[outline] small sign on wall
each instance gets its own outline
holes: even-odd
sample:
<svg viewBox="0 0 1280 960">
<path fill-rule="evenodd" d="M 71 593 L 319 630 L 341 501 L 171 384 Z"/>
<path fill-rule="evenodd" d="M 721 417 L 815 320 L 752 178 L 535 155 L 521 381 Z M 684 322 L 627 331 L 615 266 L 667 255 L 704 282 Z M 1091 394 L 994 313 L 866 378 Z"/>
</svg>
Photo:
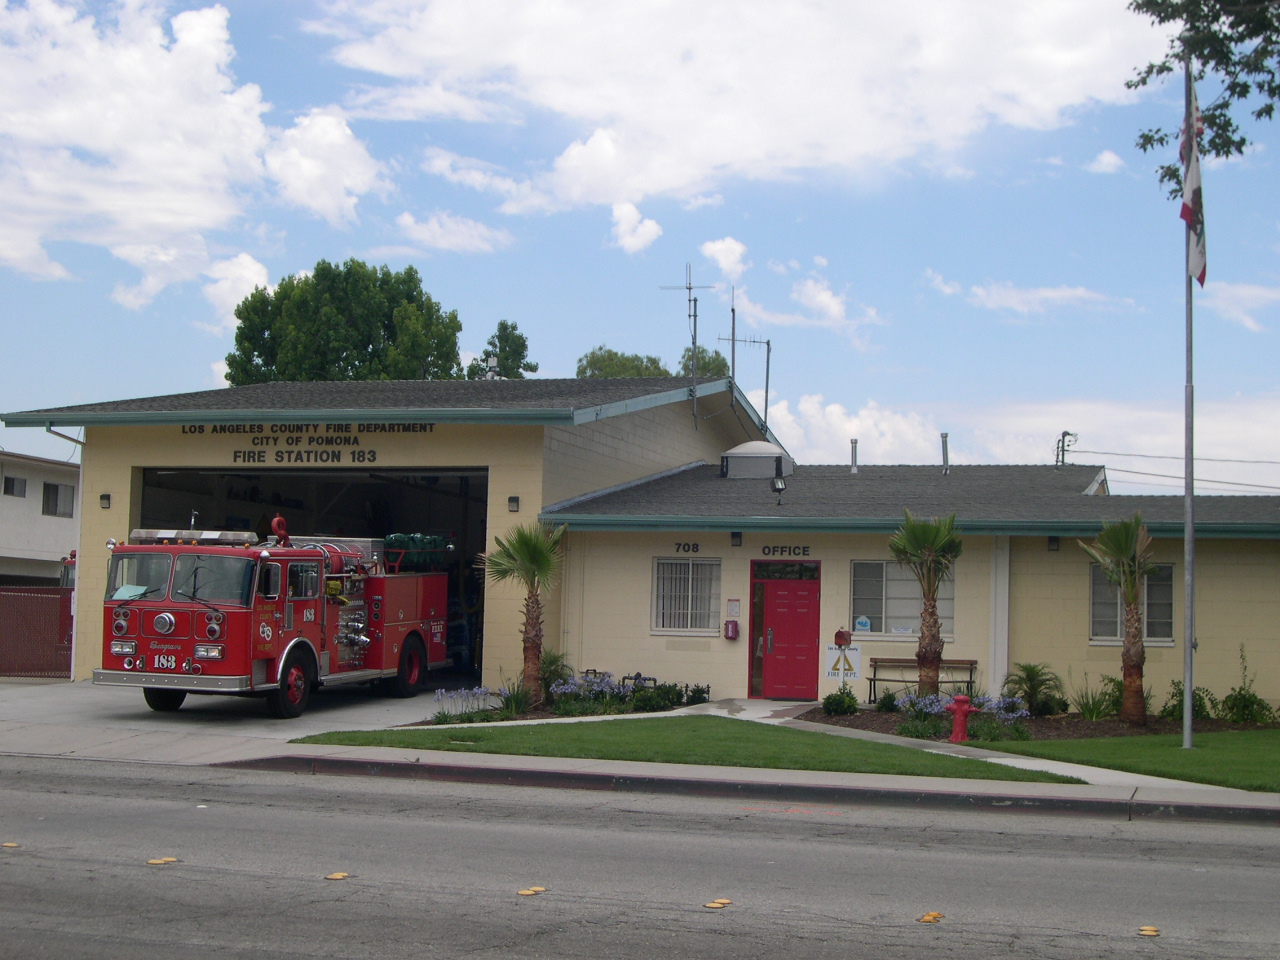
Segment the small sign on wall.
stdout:
<svg viewBox="0 0 1280 960">
<path fill-rule="evenodd" d="M 861 644 L 851 644 L 842 648 L 834 643 L 826 645 L 826 678 L 844 681 L 861 679 Z"/>
</svg>

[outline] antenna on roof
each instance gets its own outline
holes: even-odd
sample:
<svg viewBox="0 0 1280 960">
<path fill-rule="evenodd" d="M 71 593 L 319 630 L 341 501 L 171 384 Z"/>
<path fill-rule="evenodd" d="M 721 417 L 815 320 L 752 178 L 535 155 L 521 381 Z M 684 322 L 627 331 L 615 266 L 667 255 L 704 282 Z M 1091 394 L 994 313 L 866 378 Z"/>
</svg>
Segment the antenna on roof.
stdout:
<svg viewBox="0 0 1280 960">
<path fill-rule="evenodd" d="M 858 474 L 857 450 L 858 440 L 855 438 L 851 438 L 851 474 Z"/>
<path fill-rule="evenodd" d="M 696 286 L 692 284 L 691 263 L 686 262 L 686 282 L 682 287 L 672 286 L 660 286 L 660 289 L 671 290 L 683 289 L 687 292 L 689 324 L 692 336 L 691 371 L 692 386 L 691 391 L 695 429 L 697 425 L 697 375 L 698 371 L 697 312 L 697 298 L 693 296 L 693 289 L 715 289 L 711 286 Z"/>
<path fill-rule="evenodd" d="M 941 432 L 942 457 L 943 475 L 949 475 L 948 432 Z"/>
<path fill-rule="evenodd" d="M 1066 464 L 1066 457 L 1068 450 L 1078 441 L 1078 435 L 1064 430 L 1056 442 L 1055 461 L 1055 469 Z"/>
</svg>

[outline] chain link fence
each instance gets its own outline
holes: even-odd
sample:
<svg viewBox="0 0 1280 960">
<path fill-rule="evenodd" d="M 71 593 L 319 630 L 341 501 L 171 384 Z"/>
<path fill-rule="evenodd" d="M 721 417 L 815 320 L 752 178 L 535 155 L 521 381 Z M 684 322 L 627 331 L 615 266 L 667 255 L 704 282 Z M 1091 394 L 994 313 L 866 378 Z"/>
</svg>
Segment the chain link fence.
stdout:
<svg viewBox="0 0 1280 960">
<path fill-rule="evenodd" d="M 68 679 L 71 671 L 71 589 L 57 587 L 0 587 L 0 676 L 7 677 Z"/>
</svg>

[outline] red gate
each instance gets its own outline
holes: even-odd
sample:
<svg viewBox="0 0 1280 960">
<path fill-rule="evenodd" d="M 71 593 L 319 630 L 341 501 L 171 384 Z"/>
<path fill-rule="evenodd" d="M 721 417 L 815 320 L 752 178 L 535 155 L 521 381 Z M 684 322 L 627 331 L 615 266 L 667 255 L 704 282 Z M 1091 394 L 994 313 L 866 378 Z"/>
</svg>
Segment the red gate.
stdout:
<svg viewBox="0 0 1280 960">
<path fill-rule="evenodd" d="M 57 587 L 14 587 L 0 587 L 0 676 L 11 677 L 69 679 L 71 672 L 71 628 L 70 589 Z"/>
</svg>

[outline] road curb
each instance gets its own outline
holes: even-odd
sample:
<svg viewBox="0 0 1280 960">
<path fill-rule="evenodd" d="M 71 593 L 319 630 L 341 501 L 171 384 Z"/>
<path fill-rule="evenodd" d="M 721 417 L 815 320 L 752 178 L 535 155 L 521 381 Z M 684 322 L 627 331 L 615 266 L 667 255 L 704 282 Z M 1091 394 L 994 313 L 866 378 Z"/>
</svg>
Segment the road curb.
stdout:
<svg viewBox="0 0 1280 960">
<path fill-rule="evenodd" d="M 1162 819 L 1280 826 L 1280 810 L 1272 808 L 1020 794 L 966 794 L 926 790 L 669 777 L 424 762 L 386 761 L 302 755 L 282 755 L 270 757 L 210 764 L 218 768 L 335 776 L 355 776 L 563 789 L 574 789 L 810 803 L 907 806 L 922 809 L 1071 814 L 1122 820 Z"/>
</svg>

